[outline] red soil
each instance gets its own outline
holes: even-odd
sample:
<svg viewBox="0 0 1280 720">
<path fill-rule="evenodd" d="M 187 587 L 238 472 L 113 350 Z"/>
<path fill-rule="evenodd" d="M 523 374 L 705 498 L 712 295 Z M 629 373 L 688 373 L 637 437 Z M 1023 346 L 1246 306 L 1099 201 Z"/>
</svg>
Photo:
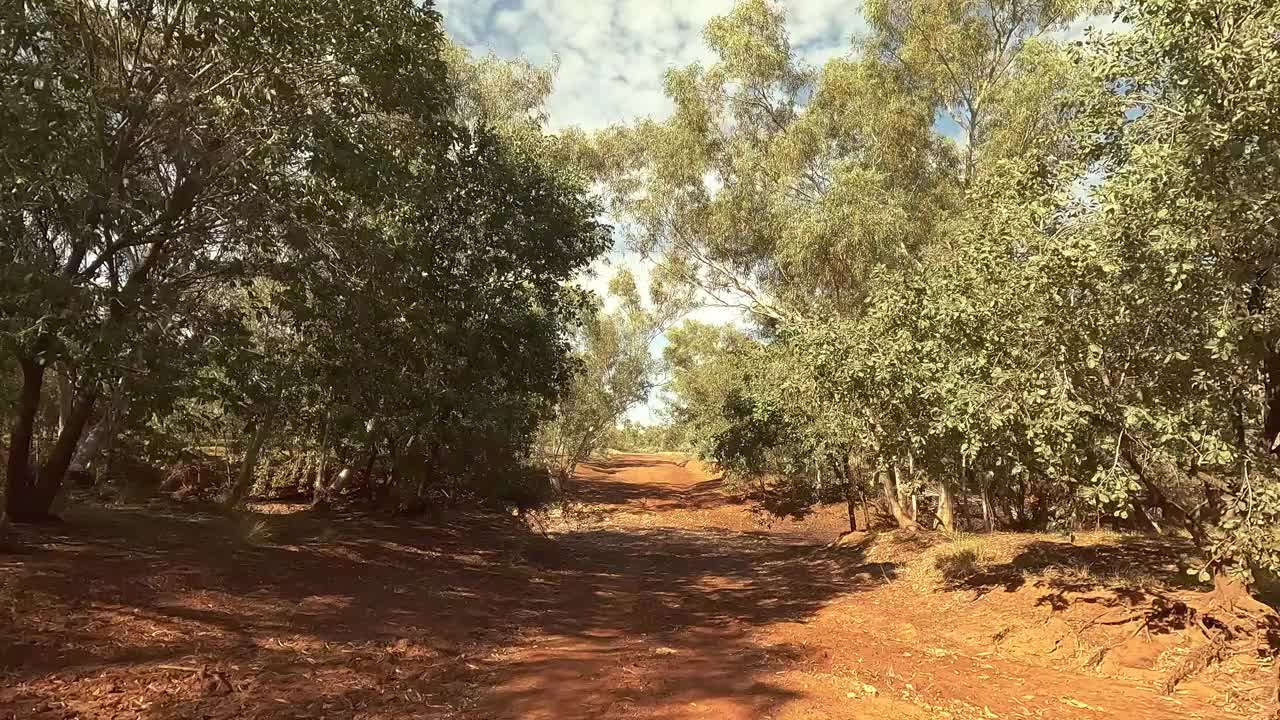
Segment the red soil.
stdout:
<svg viewBox="0 0 1280 720">
<path fill-rule="evenodd" d="M 921 596 L 893 579 L 895 567 L 862 563 L 857 553 L 824 548 L 845 527 L 843 513 L 831 510 L 798 522 L 767 524 L 727 496 L 699 465 L 668 456 L 628 456 L 582 469 L 573 491 L 579 507 L 546 521 L 546 538 L 506 518 L 454 517 L 449 521 L 411 522 L 341 516 L 263 515 L 238 520 L 145 508 L 72 511 L 63 527 L 22 530 L 23 552 L 0 555 L 0 718 L 44 719 L 297 718 L 617 719 L 1056 718 L 1234 718 L 1203 692 L 1159 696 L 1155 682 L 1072 670 L 1060 663 L 1004 655 L 998 645 L 955 630 L 966 616 L 1004 607 L 975 600 L 971 611 Z"/>
</svg>

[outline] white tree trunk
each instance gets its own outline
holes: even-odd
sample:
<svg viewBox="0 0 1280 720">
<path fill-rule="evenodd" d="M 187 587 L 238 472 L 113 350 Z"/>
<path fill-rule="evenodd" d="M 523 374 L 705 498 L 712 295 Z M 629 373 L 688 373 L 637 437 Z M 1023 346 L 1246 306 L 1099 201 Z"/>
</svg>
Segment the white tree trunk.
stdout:
<svg viewBox="0 0 1280 720">
<path fill-rule="evenodd" d="M 56 381 L 58 396 L 58 433 L 60 436 L 67 424 L 71 412 L 75 391 L 74 386 L 67 374 L 60 368 L 55 368 L 53 374 Z"/>
<path fill-rule="evenodd" d="M 955 521 L 954 498 L 950 487 L 946 480 L 938 483 L 939 493 L 939 505 L 938 516 L 939 522 L 943 529 L 948 532 L 953 532 L 955 529 Z"/>
<path fill-rule="evenodd" d="M 898 499 L 897 476 L 896 468 L 892 464 L 888 467 L 879 471 L 881 478 L 883 492 L 891 513 L 901 529 L 916 529 L 917 525 L 914 519 L 907 515 Z"/>
<path fill-rule="evenodd" d="M 271 423 L 271 418 L 269 414 L 265 419 L 259 422 L 252 432 L 251 439 L 243 457 L 236 481 L 227 498 L 227 504 L 231 506 L 237 506 L 252 488 L 254 480 L 254 472 L 263 446 L 270 431 Z"/>
<path fill-rule="evenodd" d="M 990 481 L 989 474 L 984 473 L 981 482 L 981 501 L 984 523 L 988 532 L 994 532 L 995 527 L 994 520 L 994 514 L 990 500 L 989 489 Z"/>
<path fill-rule="evenodd" d="M 128 399 L 124 392 L 124 381 L 122 378 L 116 385 L 109 403 L 101 416 L 84 434 L 78 444 L 69 467 L 69 473 L 86 473 L 93 470 L 104 447 L 110 444 L 109 441 L 119 425 L 119 417 L 127 411 Z"/>
</svg>

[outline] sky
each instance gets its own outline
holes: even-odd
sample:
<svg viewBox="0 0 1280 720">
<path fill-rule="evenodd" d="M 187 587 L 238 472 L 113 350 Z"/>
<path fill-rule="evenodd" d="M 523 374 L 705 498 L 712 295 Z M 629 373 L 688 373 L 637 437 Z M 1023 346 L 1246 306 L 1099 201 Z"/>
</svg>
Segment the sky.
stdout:
<svg viewBox="0 0 1280 720">
<path fill-rule="evenodd" d="M 713 59 L 700 36 L 707 21 L 730 10 L 734 0 L 436 0 L 436 7 L 443 16 L 447 32 L 454 41 L 480 54 L 491 50 L 506 58 L 524 57 L 537 64 L 556 64 L 556 86 L 548 104 L 551 130 L 572 126 L 595 130 L 645 117 L 662 118 L 672 109 L 661 87 L 666 69 Z M 852 37 L 863 30 L 860 3 L 855 0 L 788 0 L 783 3 L 793 48 L 807 61 L 816 65 L 849 51 Z M 610 276 L 621 267 L 632 270 L 643 290 L 649 275 L 649 264 L 628 251 L 620 239 L 607 259 L 597 264 L 587 285 L 603 295 Z M 657 392 L 647 405 L 635 408 L 628 416 L 635 422 L 654 423 L 663 401 Z M 694 319 L 711 322 L 734 322 L 740 318 L 737 310 L 708 308 L 693 312 Z M 651 350 L 660 354 L 666 339 L 660 336 Z"/>
<path fill-rule="evenodd" d="M 452 40 L 478 53 L 492 51 L 506 58 L 524 57 L 538 65 L 556 64 L 556 86 L 548 104 L 551 130 L 575 125 L 589 131 L 646 117 L 663 118 L 672 109 L 662 90 L 663 74 L 669 68 L 713 60 L 700 35 L 707 20 L 730 11 L 734 0 L 435 0 Z M 850 51 L 852 37 L 865 31 L 860 0 L 781 0 L 793 49 L 805 60 L 815 66 Z M 610 276 L 623 266 L 631 270 L 642 290 L 646 288 L 650 265 L 631 253 L 619 239 L 608 258 L 596 264 L 585 284 L 603 295 Z M 741 320 L 738 310 L 707 307 L 691 314 L 697 320 L 725 323 Z M 628 415 L 634 422 L 655 422 L 663 399 L 656 393 L 647 405 L 636 408 Z M 1086 23 L 1081 21 L 1064 35 L 1080 35 Z M 661 336 L 651 349 L 659 354 L 666 343 Z"/>
<path fill-rule="evenodd" d="M 452 39 L 480 52 L 491 49 L 505 57 L 523 56 L 541 65 L 559 58 L 557 85 L 550 104 L 552 129 L 575 124 L 591 130 L 645 116 L 663 117 L 671 108 L 662 91 L 662 75 L 667 68 L 711 59 L 700 35 L 707 20 L 730 11 L 733 0 L 436 0 Z M 860 4 L 855 0 L 791 0 L 784 2 L 793 48 L 815 63 L 845 51 L 854 32 L 862 30 Z"/>
</svg>

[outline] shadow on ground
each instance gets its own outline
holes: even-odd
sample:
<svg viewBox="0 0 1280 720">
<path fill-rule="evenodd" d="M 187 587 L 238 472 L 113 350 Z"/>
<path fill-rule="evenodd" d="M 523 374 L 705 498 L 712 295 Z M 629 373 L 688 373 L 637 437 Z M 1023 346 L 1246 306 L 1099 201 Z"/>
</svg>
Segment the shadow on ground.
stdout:
<svg viewBox="0 0 1280 720">
<path fill-rule="evenodd" d="M 1013 560 L 952 582 L 951 588 L 987 591 L 998 588 L 1012 593 L 1022 587 L 1029 577 L 1036 577 L 1039 582 L 1060 591 L 1080 593 L 1103 589 L 1119 584 L 1134 586 L 1151 585 L 1192 588 L 1199 584 L 1183 572 L 1182 565 L 1195 550 L 1189 542 L 1171 538 L 1133 535 L 1120 537 L 1102 544 L 1075 544 L 1068 542 L 1037 541 L 1026 545 Z M 1135 569 L 1140 569 L 1141 575 L 1135 575 Z"/>
<path fill-rule="evenodd" d="M 0 717 L 161 718 L 429 717 L 592 718 L 644 708 L 646 717 L 687 717 L 691 707 L 710 702 L 753 718 L 788 696 L 754 671 L 795 655 L 795 648 L 756 647 L 750 631 L 765 624 L 805 621 L 839 593 L 888 580 L 891 568 L 859 571 L 857 556 L 824 553 L 811 546 L 725 531 L 590 529 L 548 540 L 503 517 L 467 516 L 437 523 L 297 515 L 228 518 L 157 506 L 115 509 L 80 508 L 60 527 L 23 530 L 29 553 L 0 555 L 0 612 L 13 618 L 0 626 L 0 692 Z M 659 485 L 598 486 L 604 501 L 696 503 L 718 492 L 707 483 L 683 491 Z M 617 667 L 636 666 L 638 683 L 617 682 Z"/>
</svg>

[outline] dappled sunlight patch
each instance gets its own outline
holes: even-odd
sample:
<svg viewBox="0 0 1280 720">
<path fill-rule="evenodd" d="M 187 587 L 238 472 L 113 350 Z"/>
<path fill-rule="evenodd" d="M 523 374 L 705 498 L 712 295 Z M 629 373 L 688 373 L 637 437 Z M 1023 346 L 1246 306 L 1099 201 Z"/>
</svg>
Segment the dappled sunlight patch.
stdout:
<svg viewBox="0 0 1280 720">
<path fill-rule="evenodd" d="M 1265 652 L 1224 654 L 1220 668 L 1204 664 L 1189 672 L 1183 672 L 1212 646 L 1212 634 L 1203 633 L 1204 623 L 1215 625 L 1211 615 L 1200 615 L 1205 590 L 1182 571 L 1197 560 L 1195 551 L 1186 540 L 1117 533 L 947 535 L 896 530 L 830 548 L 831 553 L 860 553 L 864 558 L 897 562 L 905 580 L 878 592 L 911 595 L 896 602 L 920 604 L 930 609 L 944 637 L 963 645 L 982 648 L 995 655 L 1078 672 L 1128 678 L 1148 684 L 1153 692 L 1169 688 L 1173 676 L 1181 695 L 1212 696 L 1241 710 L 1264 706 L 1272 666 Z M 924 630 L 913 623 L 885 622 L 898 639 L 913 642 L 923 639 Z"/>
</svg>

